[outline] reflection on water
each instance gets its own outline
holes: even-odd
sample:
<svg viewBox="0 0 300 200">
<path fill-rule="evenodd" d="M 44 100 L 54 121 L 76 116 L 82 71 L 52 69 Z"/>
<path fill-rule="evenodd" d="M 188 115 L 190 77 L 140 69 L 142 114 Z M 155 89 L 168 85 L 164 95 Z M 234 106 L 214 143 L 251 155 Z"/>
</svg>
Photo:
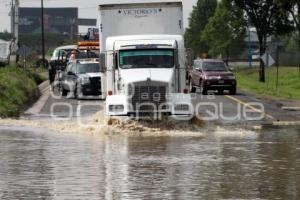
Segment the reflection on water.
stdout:
<svg viewBox="0 0 300 200">
<path fill-rule="evenodd" d="M 86 199 L 216 199 L 300 199 L 300 129 L 270 129 L 263 131 L 255 137 L 220 137 L 211 134 L 203 138 L 187 137 L 145 137 L 105 136 L 101 137 L 78 135 L 64 135 L 27 131 L 0 130 L 0 199 L 6 200 L 19 199 L 61 199 L 65 200 Z"/>
</svg>

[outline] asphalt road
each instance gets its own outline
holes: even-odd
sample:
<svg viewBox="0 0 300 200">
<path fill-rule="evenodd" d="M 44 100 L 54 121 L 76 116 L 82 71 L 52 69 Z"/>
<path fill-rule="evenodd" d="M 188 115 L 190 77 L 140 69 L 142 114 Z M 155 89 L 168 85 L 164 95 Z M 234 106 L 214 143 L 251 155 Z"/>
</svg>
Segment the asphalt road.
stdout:
<svg viewBox="0 0 300 200">
<path fill-rule="evenodd" d="M 216 94 L 204 96 L 200 95 L 194 100 L 194 105 L 200 102 L 204 102 L 204 106 L 198 111 L 202 116 L 210 118 L 216 114 L 216 119 L 212 121 L 222 124 L 234 124 L 257 123 L 259 124 L 264 123 L 271 123 L 280 121 L 283 122 L 296 121 L 300 121 L 300 111 L 297 109 L 293 109 L 287 110 L 284 108 L 295 108 L 295 102 L 289 101 L 276 101 L 258 98 L 252 96 L 245 93 L 240 92 L 236 95 L 231 95 L 227 94 L 221 95 Z"/>
<path fill-rule="evenodd" d="M 39 113 L 40 116 L 60 117 L 62 118 L 83 117 L 94 115 L 96 113 L 104 109 L 104 105 L 105 105 L 104 101 L 98 100 L 78 100 L 73 98 L 72 96 L 68 97 L 62 97 L 60 96 L 56 93 L 50 92 L 50 94 L 46 102 L 43 107 Z"/>
<path fill-rule="evenodd" d="M 249 123 L 254 124 L 269 123 L 281 121 L 288 122 L 286 121 L 300 122 L 300 111 L 294 101 L 275 101 L 257 98 L 238 91 L 238 94 L 232 96 L 225 93 L 221 95 L 214 93 L 207 95 L 202 95 L 198 93 L 193 95 L 193 103 L 195 111 L 198 117 L 208 122 L 216 123 L 221 125 L 230 124 L 236 125 Z M 99 111 L 103 111 L 105 107 L 105 101 L 101 100 L 77 100 L 71 97 L 67 98 L 65 97 L 61 97 L 56 93 L 50 92 L 39 113 L 34 116 L 38 118 L 45 117 L 71 118 L 91 116 Z"/>
</svg>

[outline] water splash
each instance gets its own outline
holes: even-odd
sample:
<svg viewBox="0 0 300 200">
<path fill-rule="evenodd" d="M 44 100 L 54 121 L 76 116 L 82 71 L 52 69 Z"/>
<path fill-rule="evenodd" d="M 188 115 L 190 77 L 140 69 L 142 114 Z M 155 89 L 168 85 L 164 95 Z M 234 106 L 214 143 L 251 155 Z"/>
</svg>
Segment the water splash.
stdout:
<svg viewBox="0 0 300 200">
<path fill-rule="evenodd" d="M 10 119 L 0 119 L 0 125 L 9 126 L 18 126 L 38 128 L 46 129 L 60 133 L 71 133 L 97 135 L 117 135 L 117 134 L 130 136 L 157 137 L 165 136 L 176 137 L 204 137 L 210 134 L 212 134 L 217 137 L 256 137 L 257 133 L 253 131 L 248 131 L 244 129 L 238 128 L 237 129 L 216 127 L 215 126 L 208 128 L 202 120 L 197 118 L 196 117 L 188 121 L 177 121 L 173 119 L 167 118 L 158 121 L 156 120 L 135 120 L 128 118 L 121 117 L 116 118 L 106 117 L 103 112 L 99 112 L 90 117 L 84 117 L 67 120 L 54 120 L 50 118 L 41 120 L 28 120 L 24 119 L 20 120 Z"/>
</svg>

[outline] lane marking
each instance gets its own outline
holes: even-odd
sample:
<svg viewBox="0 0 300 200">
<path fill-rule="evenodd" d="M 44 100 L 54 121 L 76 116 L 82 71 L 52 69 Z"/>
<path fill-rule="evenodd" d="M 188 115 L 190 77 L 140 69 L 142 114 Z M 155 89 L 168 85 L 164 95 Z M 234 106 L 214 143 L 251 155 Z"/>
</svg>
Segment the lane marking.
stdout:
<svg viewBox="0 0 300 200">
<path fill-rule="evenodd" d="M 256 112 L 261 113 L 266 117 L 270 119 L 274 120 L 276 119 L 272 116 L 263 111 L 256 108 L 250 105 L 249 104 L 238 99 L 228 95 L 225 95 L 225 97 L 229 99 L 245 106 L 251 109 Z"/>
</svg>

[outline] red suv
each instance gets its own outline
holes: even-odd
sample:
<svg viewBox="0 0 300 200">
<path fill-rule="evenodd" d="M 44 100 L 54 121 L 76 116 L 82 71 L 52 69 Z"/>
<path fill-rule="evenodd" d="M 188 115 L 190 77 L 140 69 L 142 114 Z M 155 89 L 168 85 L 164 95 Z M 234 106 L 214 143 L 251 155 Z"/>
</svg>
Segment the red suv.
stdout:
<svg viewBox="0 0 300 200">
<path fill-rule="evenodd" d="M 192 69 L 190 70 L 189 77 L 190 92 L 195 93 L 197 87 L 201 88 L 202 94 L 206 95 L 208 90 L 218 90 L 219 93 L 222 94 L 224 90 L 229 90 L 231 95 L 236 95 L 236 88 L 237 84 L 236 79 L 234 75 L 228 68 L 225 63 L 221 60 L 211 59 L 198 59 L 194 60 L 194 64 Z"/>
</svg>

